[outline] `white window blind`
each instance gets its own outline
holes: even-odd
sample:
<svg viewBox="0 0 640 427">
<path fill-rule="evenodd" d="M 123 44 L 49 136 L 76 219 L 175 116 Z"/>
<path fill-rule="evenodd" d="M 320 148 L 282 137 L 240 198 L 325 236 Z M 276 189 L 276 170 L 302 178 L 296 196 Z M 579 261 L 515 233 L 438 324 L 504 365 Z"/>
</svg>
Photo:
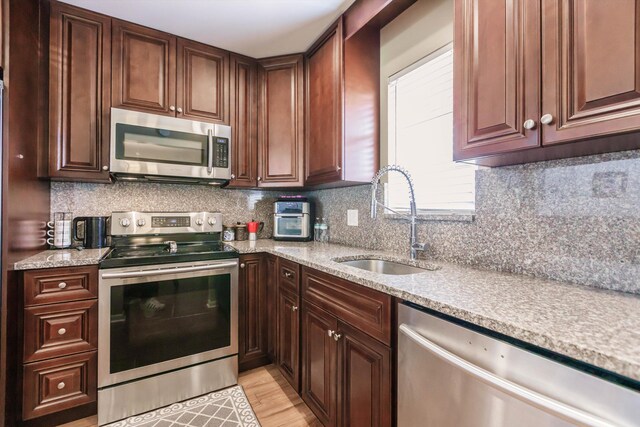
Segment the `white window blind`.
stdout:
<svg viewBox="0 0 640 427">
<path fill-rule="evenodd" d="M 438 211 L 472 211 L 475 207 L 475 165 L 454 163 L 452 159 L 453 139 L 453 81 L 452 46 L 448 45 L 390 78 L 388 89 L 388 134 L 389 163 L 401 165 L 411 173 L 415 185 L 417 208 L 421 210 Z M 390 173 L 385 195 L 387 206 L 396 209 L 409 209 L 407 184 L 403 177 L 395 173 Z"/>
</svg>

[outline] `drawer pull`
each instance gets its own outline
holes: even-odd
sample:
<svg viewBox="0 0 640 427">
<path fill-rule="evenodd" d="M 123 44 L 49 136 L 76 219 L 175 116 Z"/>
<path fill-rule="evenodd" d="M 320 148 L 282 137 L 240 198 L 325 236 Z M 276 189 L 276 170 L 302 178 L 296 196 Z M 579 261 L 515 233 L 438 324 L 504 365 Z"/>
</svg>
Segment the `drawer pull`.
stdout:
<svg viewBox="0 0 640 427">
<path fill-rule="evenodd" d="M 61 328 L 58 330 L 58 334 L 60 335 L 64 335 L 66 333 L 66 329 L 65 328 Z"/>
<path fill-rule="evenodd" d="M 65 289 L 67 287 L 67 283 L 65 282 L 60 282 L 58 285 L 59 288 L 61 289 Z"/>
<path fill-rule="evenodd" d="M 291 307 L 292 311 L 294 311 L 294 312 L 298 310 L 298 306 L 295 306 L 295 305 Z"/>
<path fill-rule="evenodd" d="M 293 277 L 293 273 L 289 272 L 290 271 L 286 271 L 285 270 L 284 275 L 286 278 L 291 278 Z"/>
<path fill-rule="evenodd" d="M 66 385 L 64 382 L 60 382 L 59 384 L 58 382 L 57 388 L 60 390 L 64 389 Z"/>
</svg>

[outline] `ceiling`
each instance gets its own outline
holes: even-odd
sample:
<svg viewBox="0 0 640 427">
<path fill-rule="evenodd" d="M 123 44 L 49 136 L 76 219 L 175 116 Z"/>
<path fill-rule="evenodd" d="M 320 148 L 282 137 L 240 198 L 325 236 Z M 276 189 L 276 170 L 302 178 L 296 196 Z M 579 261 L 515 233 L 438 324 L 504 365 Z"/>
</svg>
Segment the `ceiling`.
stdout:
<svg viewBox="0 0 640 427">
<path fill-rule="evenodd" d="M 305 51 L 311 44 L 354 0 L 134 0 L 63 0 L 64 2 L 211 45 L 257 58 Z"/>
</svg>

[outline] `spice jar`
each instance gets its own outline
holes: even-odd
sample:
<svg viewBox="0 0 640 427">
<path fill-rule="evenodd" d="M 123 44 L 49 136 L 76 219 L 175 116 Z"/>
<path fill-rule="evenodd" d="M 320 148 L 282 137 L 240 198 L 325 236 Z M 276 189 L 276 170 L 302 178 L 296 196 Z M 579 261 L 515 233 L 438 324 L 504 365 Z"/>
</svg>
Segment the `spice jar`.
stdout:
<svg viewBox="0 0 640 427">
<path fill-rule="evenodd" d="M 238 223 L 235 228 L 236 228 L 235 237 L 237 241 L 243 241 L 248 239 L 248 236 L 247 225 L 242 223 Z"/>
<path fill-rule="evenodd" d="M 223 228 L 223 235 L 222 237 L 223 241 L 227 242 L 234 241 L 235 239 L 236 230 L 236 226 L 234 225 L 224 225 Z"/>
</svg>

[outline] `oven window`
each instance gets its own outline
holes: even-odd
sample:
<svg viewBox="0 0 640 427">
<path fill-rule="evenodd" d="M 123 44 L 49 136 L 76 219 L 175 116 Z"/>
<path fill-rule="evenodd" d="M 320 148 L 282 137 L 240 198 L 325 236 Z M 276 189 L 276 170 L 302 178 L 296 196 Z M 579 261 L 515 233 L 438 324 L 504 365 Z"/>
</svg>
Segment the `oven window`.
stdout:
<svg viewBox="0 0 640 427">
<path fill-rule="evenodd" d="M 278 222 L 277 226 L 278 234 L 282 236 L 302 236 L 303 218 L 301 215 L 296 217 L 279 217 L 275 220 Z"/>
<path fill-rule="evenodd" d="M 152 282 L 111 287 L 110 351 L 110 373 L 116 373 L 229 346 L 231 329 L 231 275 L 221 275 Z"/>
<path fill-rule="evenodd" d="M 165 163 L 203 166 L 207 166 L 207 147 L 208 137 L 204 135 L 123 124 L 116 124 L 116 158 L 124 160 L 145 161 L 159 163 Z"/>
</svg>

